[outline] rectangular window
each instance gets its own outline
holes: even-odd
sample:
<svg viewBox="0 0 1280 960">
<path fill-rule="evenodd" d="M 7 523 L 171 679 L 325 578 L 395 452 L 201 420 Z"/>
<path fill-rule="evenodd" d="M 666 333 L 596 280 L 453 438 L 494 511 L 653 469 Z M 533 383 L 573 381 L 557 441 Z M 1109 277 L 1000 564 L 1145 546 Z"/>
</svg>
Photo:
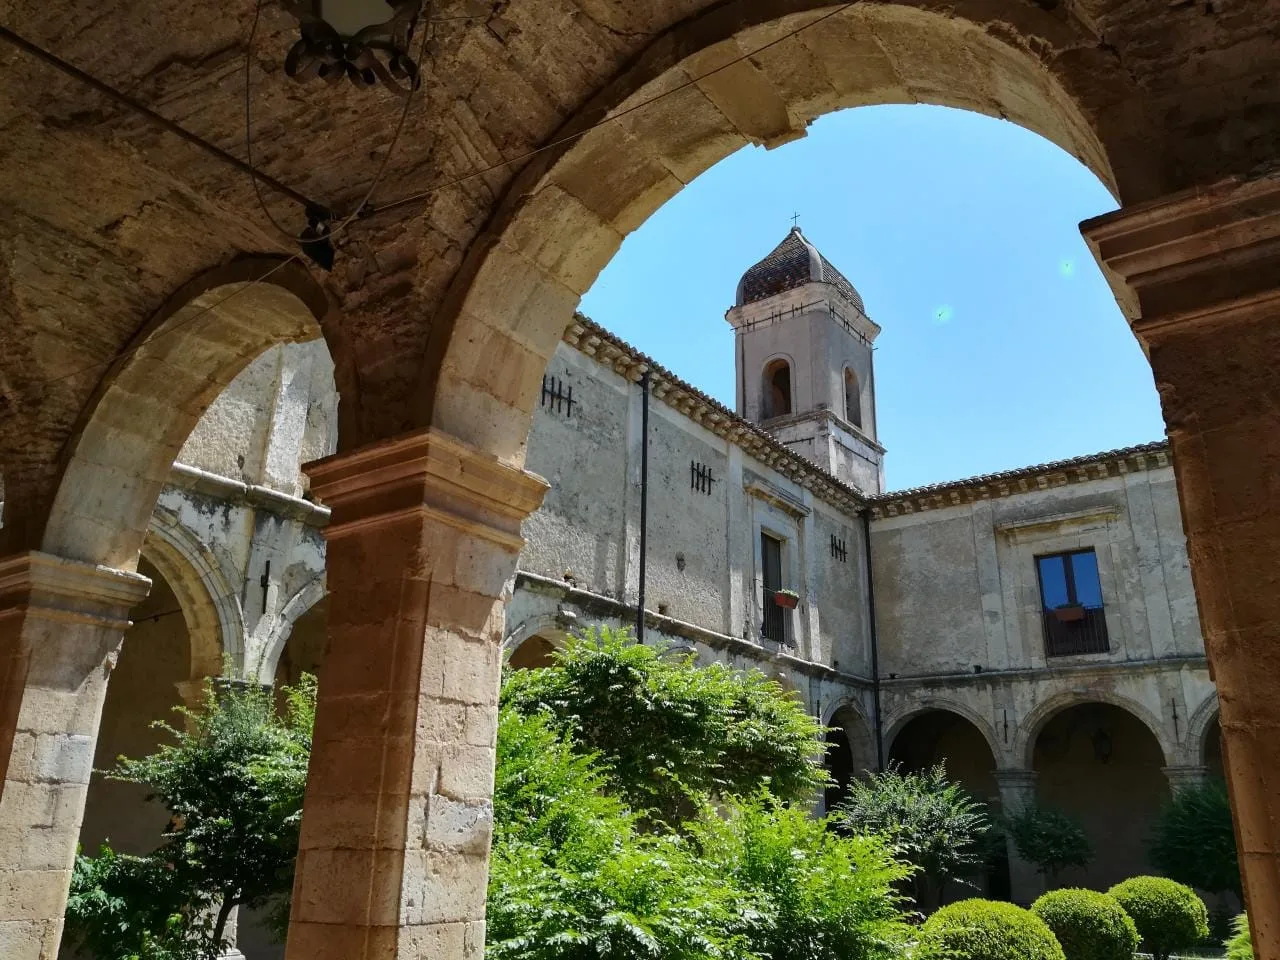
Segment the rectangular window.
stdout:
<svg viewBox="0 0 1280 960">
<path fill-rule="evenodd" d="M 775 595 L 783 589 L 782 572 L 782 541 L 762 531 L 761 536 L 761 558 L 763 589 L 763 613 L 762 636 L 780 643 L 786 643 L 786 625 L 784 608 L 776 602 Z"/>
<path fill-rule="evenodd" d="M 1046 653 L 1047 657 L 1108 652 L 1109 646 L 1096 553 L 1091 549 L 1041 556 L 1036 559 L 1042 605 Z"/>
</svg>

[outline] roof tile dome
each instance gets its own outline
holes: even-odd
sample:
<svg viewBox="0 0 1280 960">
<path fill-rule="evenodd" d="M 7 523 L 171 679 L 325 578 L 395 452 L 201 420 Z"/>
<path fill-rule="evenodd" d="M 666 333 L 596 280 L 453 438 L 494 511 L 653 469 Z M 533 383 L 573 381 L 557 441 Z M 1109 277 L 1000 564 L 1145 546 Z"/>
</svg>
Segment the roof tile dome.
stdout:
<svg viewBox="0 0 1280 960">
<path fill-rule="evenodd" d="M 845 297 L 855 304 L 865 314 L 865 307 L 861 296 L 853 286 L 803 235 L 798 227 L 793 227 L 781 243 L 763 259 L 750 268 L 742 277 L 738 286 L 736 304 L 740 306 L 761 300 L 812 282 L 831 283 Z"/>
</svg>

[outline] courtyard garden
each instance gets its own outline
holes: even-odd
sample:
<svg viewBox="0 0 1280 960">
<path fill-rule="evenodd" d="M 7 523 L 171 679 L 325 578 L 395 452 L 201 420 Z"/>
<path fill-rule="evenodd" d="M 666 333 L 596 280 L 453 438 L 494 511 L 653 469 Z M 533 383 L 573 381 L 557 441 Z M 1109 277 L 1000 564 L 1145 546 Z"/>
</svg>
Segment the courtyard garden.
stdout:
<svg viewBox="0 0 1280 960">
<path fill-rule="evenodd" d="M 628 633 L 603 629 L 570 639 L 546 667 L 507 672 L 499 709 L 485 956 L 492 960 L 1130 960 L 1138 955 L 1251 957 L 1246 921 L 1211 935 L 1206 903 L 1182 879 L 1212 891 L 1239 891 L 1229 814 L 1215 784 L 1180 793 L 1153 827 L 1152 859 L 1167 876 L 1133 877 L 1105 891 L 1057 888 L 1058 873 L 1091 857 L 1088 841 L 1070 817 L 1049 808 L 996 812 L 949 780 L 944 767 L 912 772 L 893 767 L 855 779 L 841 802 L 819 817 L 813 802 L 829 781 L 822 764 L 824 731 L 799 700 L 759 672 L 696 663 L 694 655 L 636 643 Z M 296 686 L 276 690 L 210 683 L 202 709 L 183 711 L 151 756 L 119 760 L 109 776 L 145 786 L 170 813 L 169 825 L 148 856 L 124 856 L 104 847 L 78 857 L 67 916 L 67 937 L 80 955 L 97 960 L 215 960 L 229 945 L 230 920 L 237 907 L 264 912 L 284 938 L 315 709 L 315 680 L 306 677 Z M 978 897 L 974 879 L 983 862 L 1008 842 L 1041 871 L 1049 890 L 1028 908 Z"/>
</svg>

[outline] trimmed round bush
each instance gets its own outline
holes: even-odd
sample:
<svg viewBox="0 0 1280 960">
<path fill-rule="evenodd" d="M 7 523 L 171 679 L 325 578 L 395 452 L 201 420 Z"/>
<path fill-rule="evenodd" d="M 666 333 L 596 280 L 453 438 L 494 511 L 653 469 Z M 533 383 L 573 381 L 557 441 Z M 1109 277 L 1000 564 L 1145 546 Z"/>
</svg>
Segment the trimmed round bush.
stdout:
<svg viewBox="0 0 1280 960">
<path fill-rule="evenodd" d="M 1114 897 L 1097 891 L 1085 889 L 1060 889 L 1045 893 L 1032 905 L 1031 911 L 1046 923 L 1059 942 L 1067 960 L 1133 960 L 1140 937 L 1134 921 Z"/>
<path fill-rule="evenodd" d="M 1189 887 L 1163 877 L 1141 876 L 1121 882 L 1108 891 L 1132 918 L 1141 937 L 1141 948 L 1158 960 L 1165 960 L 1176 952 L 1193 947 L 1209 934 L 1207 908 L 1199 896 Z"/>
<path fill-rule="evenodd" d="M 922 928 L 919 956 L 927 958 L 947 958 L 951 960 L 1065 960 L 1062 948 L 1047 925 L 1029 911 L 1008 903 L 977 899 L 969 899 L 943 907 L 927 919 Z"/>
</svg>

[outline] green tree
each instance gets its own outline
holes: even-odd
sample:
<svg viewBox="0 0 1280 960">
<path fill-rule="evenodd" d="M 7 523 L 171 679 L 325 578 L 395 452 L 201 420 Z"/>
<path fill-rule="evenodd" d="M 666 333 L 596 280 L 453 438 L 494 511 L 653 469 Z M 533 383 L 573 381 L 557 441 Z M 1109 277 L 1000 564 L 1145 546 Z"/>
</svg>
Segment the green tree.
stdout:
<svg viewBox="0 0 1280 960">
<path fill-rule="evenodd" d="M 155 944 L 173 944 L 174 957 L 214 958 L 223 950 L 226 921 L 235 906 L 274 907 L 278 916 L 287 917 L 287 899 L 292 883 L 315 709 L 315 679 L 305 676 L 297 687 L 282 689 L 283 709 L 277 710 L 275 693 L 256 686 L 209 685 L 201 709 L 177 709 L 185 722 L 179 727 L 159 723 L 172 742 L 139 759 L 120 758 L 109 777 L 143 785 L 171 812 L 170 825 L 156 851 L 143 858 L 119 858 L 107 851 L 96 860 L 79 858 L 76 894 L 68 913 L 68 932 L 103 960 L 132 957 L 130 953 L 102 951 L 112 936 L 108 926 L 122 910 L 128 910 L 130 927 L 144 930 Z"/>
<path fill-rule="evenodd" d="M 876 960 L 900 957 L 908 929 L 902 919 L 901 899 L 892 891 L 913 872 L 910 866 L 894 860 L 881 837 L 839 834 L 799 805 L 786 806 L 764 793 L 748 802 L 739 802 L 717 811 L 707 810 L 691 831 L 709 877 L 719 877 L 726 887 L 738 889 L 737 902 L 752 905 L 744 913 L 751 949 L 764 960 Z"/>
<path fill-rule="evenodd" d="M 1036 865 L 1050 887 L 1056 886 L 1060 872 L 1067 867 L 1087 865 L 1093 859 L 1093 849 L 1082 826 L 1073 818 L 1061 811 L 1036 805 L 1031 805 L 1006 816 L 1004 825 L 1007 833 L 1013 840 L 1019 855 L 1029 862 Z"/>
<path fill-rule="evenodd" d="M 912 878 L 913 895 L 918 907 L 927 914 L 940 903 L 948 884 L 972 874 L 985 859 L 987 851 L 984 839 L 992 826 L 983 805 L 969 796 L 959 785 L 949 780 L 944 766 L 940 764 L 927 771 L 904 773 L 898 766 L 850 784 L 848 796 L 833 815 L 833 821 L 849 832 L 880 834 L 888 839 L 898 859 L 916 868 Z"/>
<path fill-rule="evenodd" d="M 740 671 L 719 663 L 698 667 L 693 654 L 674 653 L 664 646 L 637 644 L 628 631 L 601 628 L 570 639 L 548 668 L 512 671 L 504 682 L 503 701 L 526 715 L 546 711 L 555 725 L 570 731 L 576 749 L 597 753 L 611 769 L 613 787 L 632 809 L 656 820 L 677 823 L 695 816 L 708 798 L 753 794 L 762 787 L 782 800 L 810 800 L 827 779 L 819 761 L 822 754 L 821 727 L 798 699 L 756 670 Z"/>
<path fill-rule="evenodd" d="M 821 746 L 816 722 L 796 719 L 797 703 L 778 686 L 642 648 L 635 653 L 623 634 L 587 637 L 538 674 L 537 697 L 526 673 L 508 675 L 499 722 L 486 955 L 489 960 L 892 960 L 909 934 L 893 888 L 911 869 L 895 861 L 882 838 L 840 835 L 809 815 L 809 804 L 823 778 L 821 770 L 794 771 L 781 782 L 810 785 L 794 808 L 777 797 L 779 777 L 768 775 L 757 756 L 745 763 L 755 774 L 733 769 L 725 756 L 744 757 L 752 750 L 816 766 Z M 634 731 L 653 756 L 646 758 L 613 731 Z M 572 690 L 583 690 L 591 709 L 574 712 L 566 706 Z M 799 734 L 809 738 L 789 752 L 775 745 Z M 693 758 L 702 756 L 714 772 L 698 770 Z M 717 712 L 715 704 L 728 705 L 729 717 Z M 647 815 L 656 804 L 667 816 Z M 550 709 L 546 690 L 558 691 Z M 679 790 L 668 790 L 677 770 Z"/>
<path fill-rule="evenodd" d="M 1233 823 L 1226 785 L 1222 780 L 1215 779 L 1177 791 L 1163 809 L 1153 829 L 1149 851 L 1151 863 L 1163 873 L 1177 881 L 1211 893 L 1232 892 L 1239 898 L 1242 892 Z"/>
</svg>

